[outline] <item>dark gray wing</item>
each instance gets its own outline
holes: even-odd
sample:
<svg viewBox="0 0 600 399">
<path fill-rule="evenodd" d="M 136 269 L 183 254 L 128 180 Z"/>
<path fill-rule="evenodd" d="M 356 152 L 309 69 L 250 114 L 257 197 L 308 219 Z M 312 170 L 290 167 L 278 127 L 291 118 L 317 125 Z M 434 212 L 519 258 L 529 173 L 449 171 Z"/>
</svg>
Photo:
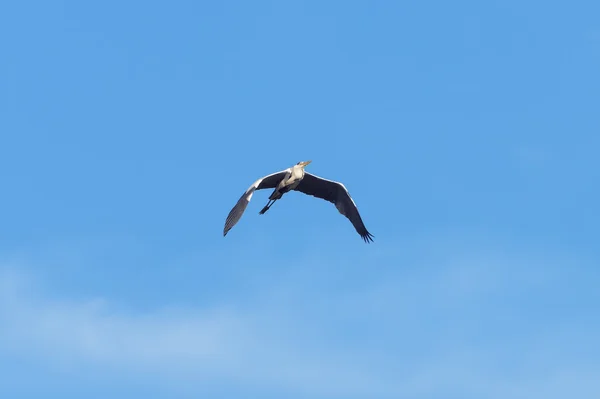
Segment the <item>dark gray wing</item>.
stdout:
<svg viewBox="0 0 600 399">
<path fill-rule="evenodd" d="M 281 180 L 285 177 L 289 170 L 285 170 L 268 175 L 254 182 L 244 193 L 239 199 L 235 206 L 231 210 L 228 214 L 223 232 L 223 236 L 226 236 L 228 232 L 241 218 L 253 195 L 254 191 L 262 189 L 275 188 Z"/>
<path fill-rule="evenodd" d="M 325 179 L 306 172 L 304 177 L 295 189 L 296 190 L 312 196 L 326 200 L 334 204 L 340 213 L 348 218 L 365 242 L 373 241 L 373 236 L 366 228 L 359 213 L 358 209 L 345 186 L 341 183 Z"/>
</svg>

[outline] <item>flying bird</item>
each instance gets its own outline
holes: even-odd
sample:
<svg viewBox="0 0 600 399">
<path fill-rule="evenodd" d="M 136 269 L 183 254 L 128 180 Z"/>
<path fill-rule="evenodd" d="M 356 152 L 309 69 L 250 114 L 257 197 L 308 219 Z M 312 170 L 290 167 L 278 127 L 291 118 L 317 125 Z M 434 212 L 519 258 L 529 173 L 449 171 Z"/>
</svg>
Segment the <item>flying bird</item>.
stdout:
<svg viewBox="0 0 600 399">
<path fill-rule="evenodd" d="M 228 215 L 225 224 L 223 233 L 224 237 L 240 219 L 248 205 L 255 191 L 263 189 L 274 189 L 270 196 L 267 204 L 258 214 L 264 214 L 278 200 L 286 193 L 292 190 L 298 191 L 333 203 L 341 214 L 347 217 L 365 242 L 373 241 L 373 235 L 366 229 L 355 203 L 345 186 L 341 183 L 319 177 L 309 173 L 303 169 L 312 161 L 304 161 L 286 169 L 266 176 L 255 181 L 243 194 Z"/>
</svg>

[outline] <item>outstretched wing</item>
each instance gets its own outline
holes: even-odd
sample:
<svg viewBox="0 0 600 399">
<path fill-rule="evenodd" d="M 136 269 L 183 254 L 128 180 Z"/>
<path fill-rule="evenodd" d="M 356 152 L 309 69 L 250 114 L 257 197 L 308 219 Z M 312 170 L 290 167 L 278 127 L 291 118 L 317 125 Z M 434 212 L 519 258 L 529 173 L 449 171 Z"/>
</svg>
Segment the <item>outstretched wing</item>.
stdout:
<svg viewBox="0 0 600 399">
<path fill-rule="evenodd" d="M 223 234 L 225 237 L 228 232 L 241 218 L 253 195 L 254 191 L 262 189 L 275 188 L 278 184 L 286 175 L 290 171 L 287 169 L 285 170 L 268 175 L 254 182 L 244 193 L 239 199 L 235 206 L 231 210 L 228 215 L 225 224 Z"/>
<path fill-rule="evenodd" d="M 365 242 L 373 241 L 373 236 L 366 228 L 359 213 L 358 209 L 345 186 L 341 183 L 325 179 L 306 172 L 304 177 L 295 189 L 296 190 L 312 196 L 326 200 L 334 204 L 340 213 L 348 218 Z"/>
</svg>

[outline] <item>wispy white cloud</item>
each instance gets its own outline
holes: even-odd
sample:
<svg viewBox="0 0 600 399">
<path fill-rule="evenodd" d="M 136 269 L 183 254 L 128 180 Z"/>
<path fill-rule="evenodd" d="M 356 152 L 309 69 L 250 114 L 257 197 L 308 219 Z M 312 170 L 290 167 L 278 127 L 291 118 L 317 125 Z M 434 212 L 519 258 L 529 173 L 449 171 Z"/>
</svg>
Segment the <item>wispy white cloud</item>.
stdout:
<svg viewBox="0 0 600 399">
<path fill-rule="evenodd" d="M 121 311 L 103 297 L 79 301 L 59 299 L 39 294 L 41 287 L 28 277 L 12 271 L 4 270 L 0 278 L 2 290 L 0 305 L 0 315 L 7 328 L 2 331 L 3 342 L 11 344 L 10 349 L 18 351 L 33 351 L 36 356 L 44 355 L 66 362 L 85 360 L 95 362 L 102 362 L 142 368 L 152 368 L 164 362 L 184 362 L 188 359 L 201 360 L 224 354 L 222 345 L 228 331 L 233 330 L 234 318 L 224 309 L 196 310 L 192 313 L 168 309 L 158 309 L 152 313 L 142 314 Z"/>
<path fill-rule="evenodd" d="M 285 339 L 290 326 L 280 326 L 276 312 L 270 314 L 268 308 L 260 308 L 250 312 L 230 306 L 213 305 L 202 308 L 165 307 L 147 312 L 128 311 L 104 298 L 81 300 L 60 299 L 43 293 L 44 287 L 36 282 L 34 278 L 14 268 L 3 268 L 0 277 L 0 324 L 7 327 L 0 332 L 0 350 L 75 369 L 82 364 L 93 364 L 124 371 L 156 373 L 175 380 L 195 380 L 200 382 L 214 379 L 250 385 L 269 385 L 278 389 L 302 390 L 338 394 L 381 390 L 382 382 L 368 376 L 370 370 L 350 364 L 350 359 L 331 359 L 326 355 L 315 353 L 305 353 L 306 347 L 297 347 L 293 339 Z"/>
<path fill-rule="evenodd" d="M 205 381 L 220 381 L 264 391 L 303 394 L 313 397 L 333 395 L 371 397 L 446 397 L 450 393 L 464 397 L 493 398 L 542 396 L 555 399 L 576 392 L 582 397 L 600 393 L 600 362 L 594 360 L 600 349 L 588 350 L 600 328 L 591 317 L 581 314 L 570 317 L 565 305 L 596 298 L 584 293 L 595 275 L 578 260 L 549 256 L 542 258 L 486 251 L 451 251 L 439 250 L 410 260 L 398 258 L 393 248 L 377 257 L 378 264 L 368 265 L 368 271 L 378 267 L 380 278 L 364 279 L 364 285 L 352 291 L 334 288 L 342 276 L 334 274 L 346 266 L 316 257 L 290 269 L 289 275 L 271 288 L 227 304 L 211 303 L 203 307 L 167 306 L 143 312 L 105 298 L 74 299 L 61 297 L 20 267 L 3 266 L 0 276 L 0 326 L 0 351 L 76 369 L 79 365 L 90 364 L 131 373 L 147 372 L 200 389 Z"/>
</svg>

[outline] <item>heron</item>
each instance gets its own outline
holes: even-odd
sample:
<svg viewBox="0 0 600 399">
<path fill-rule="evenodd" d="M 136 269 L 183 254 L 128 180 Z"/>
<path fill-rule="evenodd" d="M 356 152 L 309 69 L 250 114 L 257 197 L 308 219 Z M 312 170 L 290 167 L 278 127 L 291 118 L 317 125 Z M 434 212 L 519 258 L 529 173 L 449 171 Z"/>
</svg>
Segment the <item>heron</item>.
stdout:
<svg viewBox="0 0 600 399">
<path fill-rule="evenodd" d="M 268 203 L 259 211 L 261 215 L 268 211 L 273 204 L 282 198 L 284 194 L 293 190 L 328 201 L 334 204 L 339 212 L 348 219 L 365 242 L 373 241 L 374 236 L 368 231 L 363 222 L 356 205 L 346 188 L 342 183 L 322 178 L 305 171 L 305 167 L 313 161 L 300 162 L 286 169 L 263 177 L 255 181 L 243 194 L 228 214 L 223 231 L 224 237 L 240 219 L 245 211 L 255 191 L 263 189 L 275 189 L 268 198 Z"/>
</svg>

